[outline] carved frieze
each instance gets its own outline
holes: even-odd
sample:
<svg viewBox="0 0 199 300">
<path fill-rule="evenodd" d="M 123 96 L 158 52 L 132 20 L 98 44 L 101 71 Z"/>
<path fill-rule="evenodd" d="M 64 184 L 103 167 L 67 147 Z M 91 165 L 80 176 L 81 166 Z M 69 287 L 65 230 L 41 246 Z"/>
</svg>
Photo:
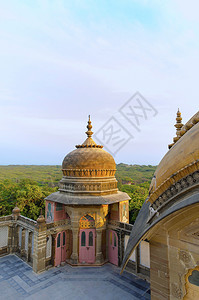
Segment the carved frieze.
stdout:
<svg viewBox="0 0 199 300">
<path fill-rule="evenodd" d="M 103 184 L 101 182 L 100 184 L 98 183 L 88 184 L 82 183 L 76 182 L 78 183 L 68 183 L 60 182 L 59 186 L 60 190 L 71 191 L 104 191 L 113 189 L 117 189 L 117 182 L 115 181 L 116 182 L 111 182 Z"/>
<path fill-rule="evenodd" d="M 198 181 L 199 173 L 199 160 L 197 159 L 176 172 L 167 178 L 156 188 L 156 184 L 154 189 L 150 189 L 149 198 L 148 196 L 147 202 L 154 203 L 159 196 L 161 196 L 162 193 L 167 191 L 169 186 L 176 187 L 179 192 L 180 188 L 184 189 L 195 183 L 195 181 Z M 180 183 L 180 186 L 175 184 Z M 153 179 L 152 182 L 153 184 Z"/>
<path fill-rule="evenodd" d="M 167 202 L 174 196 L 176 195 L 185 189 L 194 185 L 198 183 L 199 181 L 199 171 L 197 171 L 183 178 L 171 186 L 162 194 L 158 197 L 156 201 L 152 202 L 154 203 L 150 205 L 154 210 L 158 210 Z"/>
<path fill-rule="evenodd" d="M 114 176 L 115 174 L 116 169 L 62 169 L 64 176 L 71 177 L 104 177 L 102 176 L 109 177 Z"/>
</svg>

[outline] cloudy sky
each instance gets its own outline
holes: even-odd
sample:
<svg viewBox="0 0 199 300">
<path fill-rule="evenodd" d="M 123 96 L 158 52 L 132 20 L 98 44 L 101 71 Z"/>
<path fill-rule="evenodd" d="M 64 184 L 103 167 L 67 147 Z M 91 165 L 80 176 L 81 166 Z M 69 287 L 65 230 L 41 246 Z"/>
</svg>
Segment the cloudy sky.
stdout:
<svg viewBox="0 0 199 300">
<path fill-rule="evenodd" d="M 0 0 L 0 164 L 61 164 L 63 157 L 77 145 L 84 141 L 88 113 L 92 116 L 93 132 L 98 132 L 113 117 L 122 127 L 124 132 L 120 131 L 121 139 L 125 139 L 126 129 L 133 137 L 114 156 L 117 163 L 122 162 L 132 164 L 157 164 L 165 153 L 175 134 L 175 122 L 176 112 L 179 106 L 185 123 L 198 109 L 199 97 L 198 75 L 199 71 L 199 4 L 197 0 L 169 0 L 165 1 L 157 0 L 76 0 L 72 1 L 62 0 L 36 0 L 32 1 L 14 0 Z M 139 131 L 134 128 L 129 120 L 122 115 L 120 109 L 138 90 L 157 113 L 152 114 L 146 118 L 140 115 Z"/>
</svg>

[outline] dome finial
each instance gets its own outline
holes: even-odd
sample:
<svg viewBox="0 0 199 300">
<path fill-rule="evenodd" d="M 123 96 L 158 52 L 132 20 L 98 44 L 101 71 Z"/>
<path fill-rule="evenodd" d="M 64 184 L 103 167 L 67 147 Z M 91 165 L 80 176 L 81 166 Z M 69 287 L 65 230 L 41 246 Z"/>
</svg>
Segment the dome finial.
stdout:
<svg viewBox="0 0 199 300">
<path fill-rule="evenodd" d="M 173 138 L 173 143 L 168 146 L 169 149 L 179 140 L 181 136 L 180 133 L 182 126 L 183 126 L 182 121 L 181 113 L 179 109 L 178 107 L 178 109 L 176 119 L 176 124 L 174 125 L 176 128 L 176 137 Z"/>
<path fill-rule="evenodd" d="M 180 112 L 179 108 L 178 108 L 176 120 L 176 124 L 174 125 L 176 128 L 176 138 L 173 139 L 179 138 L 175 141 L 177 141 L 180 137 L 180 133 L 179 133 L 183 125 L 182 122 L 181 112 Z"/>
<path fill-rule="evenodd" d="M 92 127 L 90 118 L 90 114 L 88 117 L 88 123 L 87 127 L 88 131 L 86 133 L 89 139 L 92 135 L 94 133 L 91 131 Z"/>
<path fill-rule="evenodd" d="M 87 147 L 94 148 L 103 148 L 103 146 L 101 145 L 97 145 L 92 138 L 92 133 L 93 135 L 92 129 L 91 131 L 92 127 L 90 118 L 90 114 L 88 117 L 88 122 L 87 129 L 88 129 L 85 133 L 87 134 L 87 138 L 86 139 L 83 143 L 84 144 L 78 145 L 76 145 L 76 148 L 89 148 Z"/>
</svg>

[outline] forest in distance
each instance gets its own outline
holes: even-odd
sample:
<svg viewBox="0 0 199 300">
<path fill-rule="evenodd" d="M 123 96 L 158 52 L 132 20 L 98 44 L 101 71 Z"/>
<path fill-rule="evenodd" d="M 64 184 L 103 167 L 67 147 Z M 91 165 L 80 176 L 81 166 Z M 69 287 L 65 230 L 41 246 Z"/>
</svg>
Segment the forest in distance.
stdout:
<svg viewBox="0 0 199 300">
<path fill-rule="evenodd" d="M 9 215 L 16 204 L 21 209 L 21 214 L 29 218 L 36 220 L 40 213 L 41 207 L 44 215 L 45 209 L 45 203 L 44 199 L 50 194 L 58 190 L 58 184 L 62 176 L 61 165 L 9 165 L 7 166 L 0 166 L 0 216 Z M 129 165 L 121 163 L 117 165 L 116 177 L 118 181 L 118 189 L 129 194 L 131 198 L 129 205 L 130 223 L 133 224 L 142 205 L 148 195 L 150 183 L 156 168 L 156 166 L 146 165 Z"/>
</svg>

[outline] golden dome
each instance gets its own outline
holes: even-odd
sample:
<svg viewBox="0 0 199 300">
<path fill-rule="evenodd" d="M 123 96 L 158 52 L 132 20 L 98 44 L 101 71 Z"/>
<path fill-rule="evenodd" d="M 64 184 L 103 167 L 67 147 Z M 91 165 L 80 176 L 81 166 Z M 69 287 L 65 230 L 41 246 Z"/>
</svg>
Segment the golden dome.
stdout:
<svg viewBox="0 0 199 300">
<path fill-rule="evenodd" d="M 113 158 L 109 153 L 102 149 L 96 148 L 79 148 L 71 152 L 65 157 L 63 161 L 62 166 L 63 171 L 70 170 L 77 170 L 82 171 L 83 169 L 86 173 L 86 170 L 115 170 L 116 166 L 115 162 Z"/>
<path fill-rule="evenodd" d="M 77 149 L 69 153 L 64 159 L 62 165 L 63 176 L 59 183 L 59 190 L 46 198 L 46 200 L 73 205 L 106 205 L 128 200 L 130 199 L 126 193 L 118 191 L 117 185 L 117 181 L 115 177 L 116 165 L 114 159 L 110 154 L 103 150 L 103 146 L 95 144 L 91 137 L 94 132 L 91 131 L 92 127 L 89 115 L 88 125 L 87 138 L 83 144 L 75 146 Z"/>
<path fill-rule="evenodd" d="M 109 153 L 102 149 L 104 147 L 96 144 L 91 137 L 94 132 L 91 131 L 92 127 L 89 115 L 88 125 L 87 126 L 88 129 L 86 133 L 88 137 L 83 144 L 75 146 L 77 149 L 69 153 L 64 159 L 62 165 L 63 177 L 59 184 L 59 191 L 67 193 L 69 195 L 94 196 L 98 196 L 114 194 L 118 193 L 117 185 L 117 181 L 115 177 L 116 165 L 113 157 Z"/>
<path fill-rule="evenodd" d="M 76 147 L 77 149 L 67 154 L 63 161 L 62 166 L 62 171 L 65 176 L 72 176 L 76 177 L 80 176 L 87 177 L 107 177 L 115 175 L 116 167 L 115 161 L 113 157 L 109 153 L 102 149 L 104 147 L 96 144 L 91 137 L 94 132 L 91 131 L 92 127 L 89 115 L 88 127 L 87 125 L 88 130 L 86 133 L 88 137 L 87 138 L 82 145 L 77 145 Z"/>
<path fill-rule="evenodd" d="M 182 127 L 180 134 L 180 138 L 172 145 L 170 150 L 166 154 L 161 161 L 157 168 L 151 183 L 150 189 L 150 193 L 148 201 L 152 203 L 167 189 L 173 184 L 178 181 L 182 178 L 190 174 L 199 169 L 199 111 Z"/>
</svg>

